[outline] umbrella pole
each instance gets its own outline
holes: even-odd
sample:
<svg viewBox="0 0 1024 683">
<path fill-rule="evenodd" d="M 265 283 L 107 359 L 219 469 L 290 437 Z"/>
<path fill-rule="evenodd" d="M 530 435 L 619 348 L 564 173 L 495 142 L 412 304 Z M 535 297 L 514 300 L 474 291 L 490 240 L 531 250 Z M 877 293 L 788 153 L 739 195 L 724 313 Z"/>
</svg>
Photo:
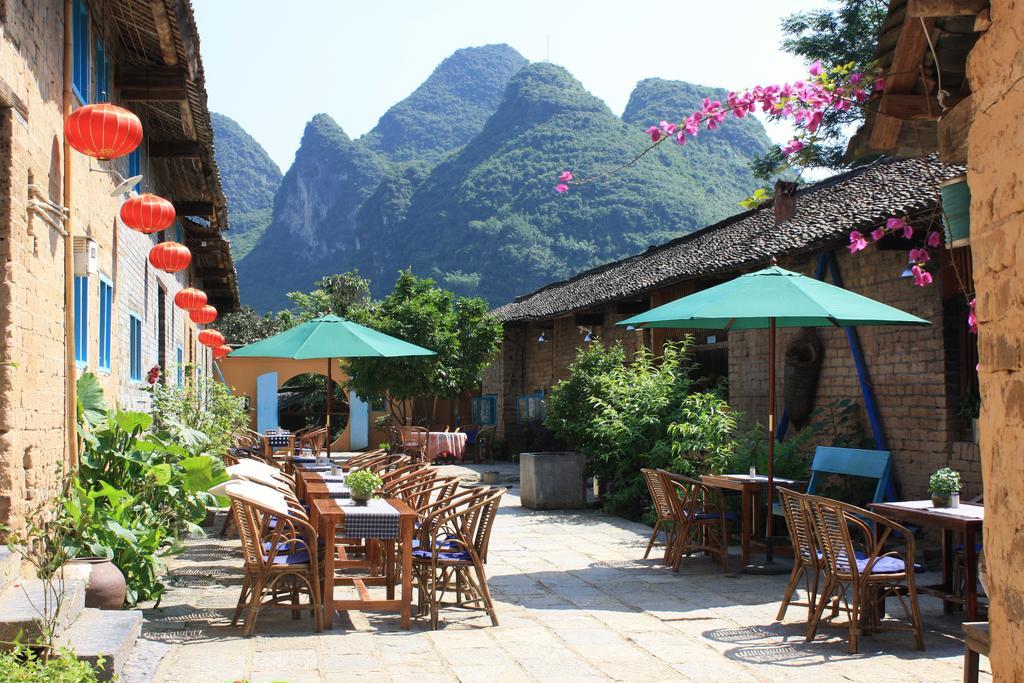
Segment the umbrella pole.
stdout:
<svg viewBox="0 0 1024 683">
<path fill-rule="evenodd" d="M 327 454 L 330 455 L 330 450 L 332 441 L 331 424 L 332 398 L 333 390 L 332 369 L 333 359 L 328 358 L 327 363 L 327 382 L 326 409 L 325 422 L 327 431 L 325 441 Z"/>
<path fill-rule="evenodd" d="M 774 471 L 775 420 L 776 410 L 776 320 L 773 316 L 769 322 L 769 385 L 768 458 L 767 509 L 766 528 L 766 563 L 771 564 L 773 560 L 773 525 Z"/>
</svg>

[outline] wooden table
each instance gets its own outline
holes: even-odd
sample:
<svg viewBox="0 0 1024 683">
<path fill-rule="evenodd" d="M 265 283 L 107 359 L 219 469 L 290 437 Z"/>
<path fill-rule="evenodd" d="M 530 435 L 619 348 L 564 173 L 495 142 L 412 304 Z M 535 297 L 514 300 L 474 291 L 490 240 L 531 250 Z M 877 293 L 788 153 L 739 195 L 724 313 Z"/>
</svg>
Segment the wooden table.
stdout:
<svg viewBox="0 0 1024 683">
<path fill-rule="evenodd" d="M 335 575 L 336 568 L 363 566 L 347 559 L 344 545 L 337 543 L 338 529 L 344 529 L 345 509 L 352 507 L 348 502 L 327 498 L 309 498 L 311 523 L 325 542 L 323 601 L 326 628 L 332 628 L 335 611 L 359 610 L 374 611 L 396 611 L 401 613 L 401 627 L 408 630 L 411 625 L 412 582 L 412 542 L 414 523 L 417 517 L 415 511 L 398 498 L 385 501 L 398 511 L 400 531 L 398 542 L 398 551 L 401 557 L 401 589 L 399 598 L 395 599 L 395 577 L 393 563 L 387 561 L 385 575 L 381 577 L 372 576 L 345 578 L 344 582 L 354 585 L 359 598 L 336 601 L 333 590 L 338 579 Z M 366 585 L 385 585 L 387 598 L 374 600 L 366 589 Z"/>
<path fill-rule="evenodd" d="M 724 474 L 720 475 L 702 475 L 701 479 L 704 484 L 710 487 L 741 492 L 741 563 L 745 566 L 750 564 L 750 554 L 753 537 L 759 525 L 759 519 L 760 507 L 757 503 L 762 491 L 766 489 L 768 480 L 765 475 L 733 474 Z M 774 485 L 790 488 L 802 488 L 803 482 L 779 478 L 774 478 Z"/>
<path fill-rule="evenodd" d="M 964 683 L 978 683 L 980 662 L 979 655 L 989 656 L 990 648 L 990 630 L 988 622 L 965 622 L 963 626 L 965 638 L 964 673 L 963 679 Z"/>
<path fill-rule="evenodd" d="M 920 591 L 935 595 L 943 599 L 945 613 L 951 613 L 954 604 L 964 604 L 966 621 L 976 621 L 978 612 L 976 539 L 983 529 L 984 507 L 979 505 L 963 504 L 956 508 L 935 508 L 930 500 L 910 501 L 868 504 L 870 509 L 888 518 L 921 526 L 939 528 L 942 532 L 943 584 L 919 587 Z M 956 534 L 963 546 L 965 564 L 963 597 L 958 596 L 952 583 L 955 539 Z"/>
</svg>

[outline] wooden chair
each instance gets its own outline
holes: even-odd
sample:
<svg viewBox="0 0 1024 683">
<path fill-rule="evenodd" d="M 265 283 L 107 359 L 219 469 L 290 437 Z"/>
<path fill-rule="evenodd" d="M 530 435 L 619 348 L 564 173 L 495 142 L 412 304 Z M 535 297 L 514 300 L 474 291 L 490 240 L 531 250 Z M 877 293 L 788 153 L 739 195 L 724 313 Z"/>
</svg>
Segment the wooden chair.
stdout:
<svg viewBox="0 0 1024 683">
<path fill-rule="evenodd" d="M 269 431 L 262 438 L 262 442 L 264 449 L 264 455 L 268 458 L 291 455 L 294 453 L 295 445 L 295 435 L 290 433 L 286 434 L 286 439 L 284 445 L 271 445 L 271 437 L 283 436 Z"/>
<path fill-rule="evenodd" d="M 493 462 L 493 447 L 496 435 L 496 427 L 488 427 L 479 430 L 476 435 L 476 453 L 475 462 Z"/>
<path fill-rule="evenodd" d="M 284 507 L 268 504 L 265 499 L 243 493 L 240 487 L 228 491 L 243 548 L 245 575 L 241 592 L 232 620 L 232 625 L 237 626 L 241 613 L 246 610 L 244 634 L 252 636 L 261 609 L 268 606 L 289 609 L 298 619 L 302 610 L 311 609 L 316 633 L 322 630 L 322 618 L 320 592 L 321 581 L 316 532 L 308 521 Z M 299 597 L 303 594 L 309 596 L 309 604 L 301 606 Z"/>
<path fill-rule="evenodd" d="M 728 572 L 728 540 L 727 517 L 720 490 L 707 487 L 700 481 L 658 469 L 672 507 L 675 532 L 667 551 L 666 560 L 672 567 L 674 572 L 678 572 L 682 557 L 701 551 L 718 556 L 724 571 Z"/>
<path fill-rule="evenodd" d="M 904 527 L 874 512 L 835 500 L 814 496 L 806 496 L 805 501 L 811 511 L 818 548 L 821 552 L 825 583 L 807 631 L 807 641 L 813 640 L 826 605 L 834 599 L 849 616 L 849 638 L 848 651 L 852 654 L 859 652 L 860 636 L 879 630 L 911 631 L 915 649 L 924 650 L 923 633 L 915 583 L 914 565 L 915 549 L 913 534 Z M 905 626 L 882 621 L 885 597 L 896 597 L 910 623 Z M 905 541 L 905 549 L 886 551 L 886 544 L 893 539 L 894 531 Z"/>
<path fill-rule="evenodd" d="M 673 524 L 673 511 L 671 502 L 662 477 L 657 470 L 642 467 L 641 471 L 647 484 L 652 501 L 652 509 L 656 515 L 656 521 L 652 534 L 645 550 L 644 559 L 647 559 L 652 548 L 656 545 L 664 545 L 666 549 L 666 561 L 669 546 L 671 546 L 674 529 Z M 656 543 L 657 537 L 663 525 L 668 528 L 664 531 L 667 540 L 664 544 Z"/>
<path fill-rule="evenodd" d="M 426 459 L 429 434 L 429 429 L 419 426 L 401 426 L 399 429 L 400 441 L 401 445 L 400 452 L 404 453 L 410 456 L 415 460 L 422 460 Z"/>
<path fill-rule="evenodd" d="M 793 550 L 793 568 L 780 605 L 776 620 L 783 621 L 789 605 L 803 606 L 808 608 L 808 623 L 814 614 L 821 570 L 811 513 L 802 494 L 780 486 L 778 493 L 788 528 Z M 807 594 L 807 602 L 798 602 L 793 600 L 795 591 L 802 578 Z"/>
<path fill-rule="evenodd" d="M 387 449 L 376 449 L 375 450 L 367 451 L 352 456 L 342 463 L 342 470 L 349 471 L 361 468 L 366 464 L 377 460 L 388 455 Z"/>
<path fill-rule="evenodd" d="M 891 482 L 891 453 L 887 451 L 818 446 L 812 461 L 810 476 L 805 493 L 809 495 L 821 495 L 821 488 L 829 477 L 837 475 L 875 480 L 876 484 L 871 502 L 883 502 Z M 777 503 L 772 506 L 775 515 L 784 515 L 781 505 Z"/>
<path fill-rule="evenodd" d="M 417 535 L 418 547 L 413 550 L 413 568 L 419 594 L 420 616 L 429 609 L 431 628 L 437 629 L 439 608 L 445 604 L 483 609 L 490 617 L 492 625 L 497 626 L 498 620 L 487 584 L 485 568 L 490 535 L 502 496 L 507 490 L 503 488 L 493 489 L 480 488 L 472 491 L 432 511 L 423 521 Z M 455 603 L 445 603 L 444 597 L 451 592 L 455 593 Z"/>
<path fill-rule="evenodd" d="M 318 454 L 324 449 L 327 439 L 327 427 L 319 427 L 307 430 L 300 434 L 296 433 L 296 448 L 307 448 L 311 450 L 313 454 Z"/>
</svg>

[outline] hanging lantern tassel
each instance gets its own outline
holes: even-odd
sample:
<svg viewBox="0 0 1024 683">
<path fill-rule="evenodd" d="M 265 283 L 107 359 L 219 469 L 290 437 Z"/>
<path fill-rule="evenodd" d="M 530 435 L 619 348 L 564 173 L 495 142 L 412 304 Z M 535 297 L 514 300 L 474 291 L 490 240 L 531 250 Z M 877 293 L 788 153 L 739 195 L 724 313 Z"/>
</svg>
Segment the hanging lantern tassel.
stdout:
<svg viewBox="0 0 1024 683">
<path fill-rule="evenodd" d="M 114 159 L 131 153 L 140 145 L 143 135 L 142 124 L 138 117 L 129 110 L 107 103 L 80 106 L 66 119 L 64 128 L 65 138 L 69 145 L 81 153 L 102 160 Z"/>
<path fill-rule="evenodd" d="M 164 242 L 156 245 L 149 251 L 149 261 L 152 266 L 169 273 L 174 273 L 186 269 L 191 263 L 191 254 L 187 247 L 177 242 Z"/>
<path fill-rule="evenodd" d="M 200 308 L 190 311 L 189 315 L 192 322 L 199 324 L 208 324 L 212 323 L 217 319 L 218 315 L 217 309 L 211 305 L 205 305 Z"/>
<path fill-rule="evenodd" d="M 215 348 L 226 345 L 226 341 L 223 335 L 217 331 L 212 329 L 207 329 L 199 333 L 198 340 L 201 344 L 210 348 Z"/>
<path fill-rule="evenodd" d="M 208 301 L 207 296 L 204 292 L 198 289 L 190 287 L 186 287 L 177 292 L 174 299 L 176 305 L 183 310 L 187 311 L 191 311 L 202 308 Z"/>
<path fill-rule="evenodd" d="M 147 193 L 129 199 L 122 204 L 119 214 L 122 221 L 128 228 L 147 234 L 155 233 L 170 227 L 174 222 L 176 214 L 173 204 L 162 197 Z"/>
<path fill-rule="evenodd" d="M 212 354 L 215 359 L 219 359 L 223 358 L 227 356 L 232 352 L 232 348 L 226 344 L 213 348 Z"/>
</svg>

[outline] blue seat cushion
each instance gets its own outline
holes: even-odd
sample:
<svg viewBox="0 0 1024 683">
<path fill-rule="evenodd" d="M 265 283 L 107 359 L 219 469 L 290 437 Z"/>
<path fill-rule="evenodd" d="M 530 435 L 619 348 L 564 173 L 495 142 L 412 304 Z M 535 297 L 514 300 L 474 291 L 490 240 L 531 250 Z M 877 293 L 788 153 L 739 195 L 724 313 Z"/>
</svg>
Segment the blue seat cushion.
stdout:
<svg viewBox="0 0 1024 683">
<path fill-rule="evenodd" d="M 699 511 L 693 515 L 693 518 L 697 520 L 710 520 L 719 518 L 719 513 L 715 512 L 701 512 Z M 734 521 L 738 519 L 738 516 L 735 512 L 727 511 L 723 514 L 726 521 Z"/>
<path fill-rule="evenodd" d="M 457 551 L 455 552 L 442 552 L 438 553 L 438 559 L 442 561 L 452 561 L 467 562 L 472 560 L 468 551 Z M 412 553 L 414 559 L 431 560 L 432 556 L 430 551 L 423 549 L 414 549 Z"/>
<path fill-rule="evenodd" d="M 294 553 L 288 554 L 278 554 L 273 559 L 273 565 L 287 565 L 308 564 L 310 561 L 310 556 L 307 550 L 303 549 Z M 267 560 L 268 556 L 264 555 L 263 559 Z"/>
<path fill-rule="evenodd" d="M 892 557 L 881 557 L 871 567 L 870 573 L 875 574 L 890 574 L 903 573 L 906 567 L 904 561 L 898 558 Z M 856 561 L 858 572 L 864 572 L 867 567 L 868 562 L 868 558 L 858 558 Z"/>
</svg>

